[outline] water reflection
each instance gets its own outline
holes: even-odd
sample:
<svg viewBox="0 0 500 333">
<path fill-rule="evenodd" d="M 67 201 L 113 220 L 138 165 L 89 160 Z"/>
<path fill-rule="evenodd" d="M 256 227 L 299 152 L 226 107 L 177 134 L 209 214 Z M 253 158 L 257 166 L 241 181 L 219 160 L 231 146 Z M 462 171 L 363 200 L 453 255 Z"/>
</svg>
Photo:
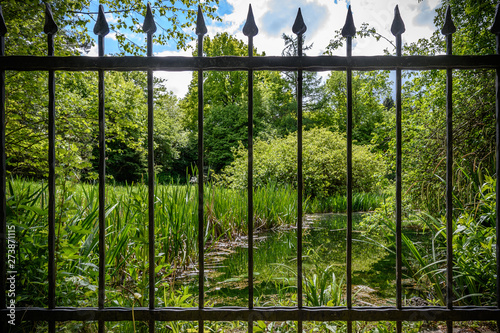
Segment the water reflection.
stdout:
<svg viewBox="0 0 500 333">
<path fill-rule="evenodd" d="M 255 302 L 256 306 L 296 305 L 296 286 L 297 266 L 296 261 L 297 251 L 296 247 L 297 241 L 295 228 L 264 234 L 256 235 L 254 254 L 254 288 Z M 367 235 L 359 231 L 358 225 L 362 218 L 362 214 L 354 214 L 353 219 L 353 245 L 352 250 L 353 292 L 355 305 L 386 305 L 389 299 L 395 297 L 394 276 L 395 262 L 393 256 L 377 243 L 383 243 L 383 238 L 373 234 Z M 320 214 L 306 216 L 304 225 L 308 227 L 303 231 L 303 275 L 312 281 L 314 273 L 318 281 L 326 269 L 330 269 L 338 281 L 345 278 L 346 264 L 346 215 L 338 214 Z M 209 270 L 206 291 L 207 298 L 212 302 L 211 306 L 247 306 L 248 302 L 247 274 L 248 270 L 248 249 L 243 245 L 230 250 L 215 249 L 207 258 Z M 342 299 L 345 299 L 345 285 L 342 291 Z M 242 239 L 239 244 L 247 244 L 246 240 Z"/>
</svg>

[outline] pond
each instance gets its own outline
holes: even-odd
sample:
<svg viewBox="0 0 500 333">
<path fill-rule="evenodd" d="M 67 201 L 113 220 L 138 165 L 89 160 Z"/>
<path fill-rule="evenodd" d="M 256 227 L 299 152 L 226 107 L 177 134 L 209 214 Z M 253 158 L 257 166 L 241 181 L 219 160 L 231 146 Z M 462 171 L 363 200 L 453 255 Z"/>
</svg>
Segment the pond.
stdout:
<svg viewBox="0 0 500 333">
<path fill-rule="evenodd" d="M 295 228 L 254 235 L 254 301 L 256 306 L 296 306 L 297 237 Z M 395 291 L 395 257 L 381 246 L 384 241 L 382 236 L 363 234 L 357 227 L 362 218 L 362 214 L 353 214 L 352 280 L 354 304 L 359 306 L 394 305 Z M 335 277 L 337 282 L 343 280 L 342 297 L 345 301 L 346 241 L 346 232 L 347 216 L 343 214 L 317 214 L 306 216 L 303 234 L 303 265 L 304 279 L 313 279 L 314 273 L 318 277 L 326 271 L 331 272 L 328 276 L 330 284 Z M 205 299 L 210 301 L 209 306 L 247 306 L 248 302 L 248 259 L 247 238 L 242 238 L 231 244 L 220 244 L 207 251 L 206 268 Z M 197 281 L 191 281 L 190 288 L 195 296 L 197 293 Z"/>
</svg>

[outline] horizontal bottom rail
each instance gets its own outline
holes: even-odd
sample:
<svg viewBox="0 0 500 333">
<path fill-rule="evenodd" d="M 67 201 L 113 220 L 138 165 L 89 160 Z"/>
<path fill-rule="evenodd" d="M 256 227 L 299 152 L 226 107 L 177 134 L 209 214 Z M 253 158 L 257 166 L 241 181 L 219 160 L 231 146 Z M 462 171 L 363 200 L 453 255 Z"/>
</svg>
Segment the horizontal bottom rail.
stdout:
<svg viewBox="0 0 500 333">
<path fill-rule="evenodd" d="M 152 310 L 146 307 L 131 308 L 111 307 L 101 309 L 90 307 L 83 308 L 61 307 L 53 309 L 30 307 L 32 308 L 15 308 L 16 318 L 20 318 L 24 321 L 94 321 L 98 320 L 109 321 L 147 321 L 151 320 L 160 321 L 196 321 L 200 320 L 211 321 L 246 321 L 250 320 L 279 321 L 301 320 L 306 321 L 319 321 L 323 322 L 332 321 L 483 321 L 498 320 L 500 316 L 500 309 L 495 307 L 457 307 L 450 309 L 443 307 L 428 307 L 404 307 L 400 309 L 393 307 L 355 307 L 351 309 L 344 307 L 304 307 L 300 309 L 296 307 L 266 307 L 249 309 L 240 307 L 200 308 L 158 308 Z M 4 322 L 8 318 L 9 309 L 1 309 L 0 316 Z"/>
</svg>

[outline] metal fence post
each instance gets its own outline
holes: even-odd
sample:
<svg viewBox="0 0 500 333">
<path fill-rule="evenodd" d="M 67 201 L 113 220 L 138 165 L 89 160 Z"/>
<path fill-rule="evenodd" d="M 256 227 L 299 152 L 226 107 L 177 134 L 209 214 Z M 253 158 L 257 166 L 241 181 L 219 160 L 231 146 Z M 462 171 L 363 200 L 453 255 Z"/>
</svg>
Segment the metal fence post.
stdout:
<svg viewBox="0 0 500 333">
<path fill-rule="evenodd" d="M 253 253 L 254 243 L 253 233 L 254 227 L 254 213 L 253 190 L 253 70 L 249 69 L 248 72 L 248 165 L 247 186 L 248 206 L 247 210 L 248 236 L 248 285 L 249 291 L 248 308 L 253 310 L 254 304 L 254 273 L 254 258 Z M 253 57 L 253 37 L 258 34 L 258 29 L 255 23 L 254 17 L 251 5 L 250 4 L 246 22 L 243 28 L 244 35 L 248 37 L 248 56 L 249 58 Z M 248 320 L 248 331 L 249 333 L 253 332 L 253 321 L 251 317 Z"/>
<path fill-rule="evenodd" d="M 401 310 L 402 308 L 402 287 L 401 283 L 402 279 L 402 197 L 402 124 L 402 105 L 401 92 L 402 88 L 401 69 L 397 67 L 396 70 L 396 307 Z M 405 31 L 405 26 L 400 14 L 397 4 L 394 11 L 394 19 L 391 28 L 391 32 L 396 38 L 396 57 L 402 57 L 402 41 L 401 36 Z M 402 331 L 402 325 L 401 321 L 397 321 L 397 331 L 398 333 Z"/>
<path fill-rule="evenodd" d="M 199 306 L 200 314 L 201 316 L 201 311 L 204 307 L 204 171 L 203 169 L 204 165 L 203 161 L 204 157 L 203 130 L 204 114 L 203 74 L 203 70 L 199 68 L 198 73 L 198 240 L 199 262 Z M 198 37 L 198 57 L 203 58 L 203 39 L 207 31 L 202 11 L 200 6 L 198 6 L 198 12 L 196 29 L 196 33 Z M 198 329 L 200 333 L 204 331 L 202 318 L 200 316 Z"/>
<path fill-rule="evenodd" d="M 106 165 L 105 120 L 105 93 L 104 70 L 98 70 L 99 80 L 98 79 L 99 100 L 98 112 L 99 116 L 99 241 L 99 275 L 98 298 L 98 306 L 100 310 L 104 310 L 105 296 L 105 277 L 106 273 L 105 266 L 105 207 Z M 94 34 L 98 35 L 98 54 L 100 58 L 104 57 L 104 38 L 109 32 L 109 28 L 106 20 L 103 6 L 99 4 L 99 11 L 97 20 L 94 29 Z M 99 332 L 104 332 L 105 328 L 105 322 L 99 319 Z"/>
</svg>

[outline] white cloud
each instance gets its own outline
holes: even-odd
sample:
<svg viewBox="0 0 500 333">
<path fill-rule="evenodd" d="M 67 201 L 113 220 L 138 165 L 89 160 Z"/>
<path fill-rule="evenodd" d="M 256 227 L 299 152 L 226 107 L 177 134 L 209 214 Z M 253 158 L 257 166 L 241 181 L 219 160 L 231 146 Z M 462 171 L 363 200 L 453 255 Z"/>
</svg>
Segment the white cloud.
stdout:
<svg viewBox="0 0 500 333">
<path fill-rule="evenodd" d="M 336 31 L 341 29 L 345 21 L 348 3 L 352 6 L 355 25 L 359 28 L 363 22 L 367 22 L 379 32 L 390 40 L 394 39 L 390 31 L 390 27 L 394 16 L 394 8 L 398 3 L 401 14 L 406 26 L 406 31 L 403 35 L 403 41 L 412 42 L 424 37 L 429 37 L 435 28 L 432 23 L 434 11 L 440 0 L 425 0 L 420 4 L 415 0 L 289 0 L 285 2 L 281 0 L 226 0 L 234 8 L 233 12 L 222 17 L 223 23 L 217 26 L 208 26 L 209 35 L 212 36 L 219 32 L 226 32 L 246 42 L 246 37 L 240 32 L 246 20 L 249 2 L 251 3 L 257 26 L 259 27 L 259 35 L 254 38 L 254 44 L 259 52 L 265 51 L 267 55 L 280 55 L 284 45 L 281 37 L 283 33 L 292 35 L 292 28 L 298 8 L 302 9 L 303 17 L 308 29 L 305 35 L 307 44 L 313 43 L 313 49 L 307 54 L 312 56 L 321 54 L 334 36 Z M 366 55 L 383 54 L 383 50 L 392 46 L 386 41 L 377 42 L 372 39 L 357 39 L 355 43 L 354 55 Z M 339 54 L 344 54 L 344 50 L 339 50 Z"/>
<path fill-rule="evenodd" d="M 116 17 L 111 13 L 107 13 L 106 15 L 105 13 L 106 20 L 108 24 L 113 24 L 118 22 L 118 18 Z"/>
<path fill-rule="evenodd" d="M 409 43 L 414 42 L 421 38 L 429 37 L 435 29 L 432 20 L 437 3 L 432 4 L 426 0 L 419 4 L 414 0 L 386 0 L 382 1 L 364 0 L 352 0 L 351 5 L 356 26 L 359 27 L 363 22 L 367 22 L 381 34 L 390 40 L 395 41 L 394 37 L 390 31 L 391 26 L 394 16 L 394 9 L 397 4 L 406 27 L 406 31 L 402 36 L 403 42 Z M 392 51 L 390 44 L 386 41 L 376 42 L 374 39 L 359 39 L 352 55 L 362 55 L 383 54 L 383 49 L 388 48 Z M 431 20 L 427 20 L 427 25 L 417 24 L 416 19 L 421 14 L 430 16 Z"/>
<path fill-rule="evenodd" d="M 164 86 L 166 86 L 168 90 L 173 92 L 177 97 L 182 98 L 185 96 L 188 91 L 188 86 L 191 81 L 192 77 L 192 72 L 172 72 L 158 71 L 153 75 L 167 80 Z"/>
<path fill-rule="evenodd" d="M 308 51 L 308 56 L 314 56 L 322 54 L 331 40 L 335 35 L 335 31 L 341 29 L 344 24 L 347 12 L 347 5 L 351 4 L 355 24 L 358 29 L 365 22 L 393 42 L 395 37 L 390 32 L 395 6 L 399 5 L 400 12 L 406 27 L 406 31 L 403 35 L 403 42 L 410 43 L 430 36 L 435 29 L 432 22 L 435 14 L 435 9 L 439 4 L 441 0 L 425 0 L 420 3 L 415 0 L 243 0 L 225 0 L 233 10 L 229 13 L 222 16 L 222 23 L 207 23 L 208 35 L 212 37 L 219 33 L 226 32 L 239 39 L 247 42 L 247 37 L 243 35 L 242 28 L 246 20 L 249 4 L 251 3 L 259 33 L 254 39 L 254 44 L 259 52 L 264 52 L 269 56 L 281 55 L 284 43 L 281 37 L 283 33 L 292 35 L 292 27 L 299 7 L 301 8 L 305 23 L 308 27 L 306 34 L 306 44 L 313 44 L 313 49 Z M 353 45 L 353 55 L 368 55 L 383 54 L 384 49 L 392 50 L 392 46 L 386 41 L 382 40 L 378 42 L 372 38 L 355 38 Z M 184 96 L 192 76 L 191 72 L 156 72 L 156 75 L 167 79 L 166 87 L 180 97 Z M 156 56 L 180 55 L 191 56 L 191 50 L 187 51 L 168 51 L 156 54 Z M 88 55 L 97 55 L 97 49 L 93 47 Z M 336 54 L 345 55 L 345 49 L 338 49 Z M 115 20 L 113 16 L 107 17 L 109 21 Z M 132 39 L 138 36 L 128 36 Z"/>
<path fill-rule="evenodd" d="M 154 75 L 167 80 L 164 84 L 168 90 L 172 91 L 177 97 L 181 98 L 185 96 L 188 90 L 188 86 L 191 80 L 192 76 L 192 72 L 188 71 L 172 71 L 168 72 L 164 71 L 155 71 Z M 166 56 L 192 56 L 192 50 L 182 51 L 165 51 L 153 54 L 155 56 L 159 57 Z"/>
<path fill-rule="evenodd" d="M 87 56 L 91 56 L 95 57 L 98 56 L 98 48 L 96 44 L 94 45 L 90 48 L 88 53 L 84 53 L 82 50 L 82 55 Z"/>
</svg>

